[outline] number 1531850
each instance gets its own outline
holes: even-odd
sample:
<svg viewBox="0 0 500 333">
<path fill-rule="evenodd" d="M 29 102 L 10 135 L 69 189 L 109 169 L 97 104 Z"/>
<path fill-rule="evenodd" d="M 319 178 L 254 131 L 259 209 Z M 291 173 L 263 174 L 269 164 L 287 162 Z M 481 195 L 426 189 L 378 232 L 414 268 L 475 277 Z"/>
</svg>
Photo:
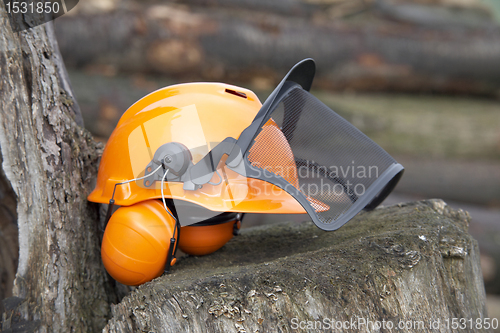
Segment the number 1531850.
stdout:
<svg viewBox="0 0 500 333">
<path fill-rule="evenodd" d="M 61 10 L 59 2 L 50 2 L 38 1 L 34 2 L 22 1 L 7 1 L 5 4 L 8 13 L 17 14 L 33 14 L 37 13 L 40 14 L 45 13 L 50 14 L 48 13 L 53 13 L 57 14 Z"/>
</svg>

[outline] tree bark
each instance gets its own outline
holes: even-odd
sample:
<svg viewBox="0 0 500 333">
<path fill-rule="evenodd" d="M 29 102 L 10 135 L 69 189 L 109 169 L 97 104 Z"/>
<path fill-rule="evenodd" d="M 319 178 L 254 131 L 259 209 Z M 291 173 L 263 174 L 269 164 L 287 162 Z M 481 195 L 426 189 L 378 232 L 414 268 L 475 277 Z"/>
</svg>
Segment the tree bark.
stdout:
<svg viewBox="0 0 500 333">
<path fill-rule="evenodd" d="M 307 321 L 325 323 L 324 319 L 359 323 L 359 318 L 374 322 L 390 321 L 395 325 L 380 332 L 459 332 L 446 327 L 446 319 L 451 324 L 452 318 L 482 319 L 487 317 L 477 242 L 467 233 L 469 217 L 464 211 L 452 211 L 442 200 L 430 200 L 378 209 L 370 213 L 362 213 L 338 231 L 329 233 L 320 230 L 309 222 L 296 225 L 288 223 L 243 230 L 241 234 L 216 253 L 205 257 L 187 257 L 180 260 L 171 273 L 139 287 L 113 309 L 113 316 L 103 332 L 107 333 L 149 331 L 162 332 L 315 332 L 319 329 L 292 328 L 301 321 L 307 325 Z M 335 332 L 373 332 L 378 330 L 365 326 L 335 330 Z M 488 332 L 485 328 L 473 327 L 466 332 Z M 430 329 L 430 324 L 439 321 L 441 325 L 437 330 Z M 399 330 L 400 322 L 408 326 Z"/>
<path fill-rule="evenodd" d="M 6 179 L 17 196 L 17 222 L 19 233 L 19 259 L 13 293 L 15 297 L 5 301 L 2 329 L 6 331 L 73 332 L 96 332 L 104 326 L 109 313 L 108 301 L 116 301 L 110 280 L 101 263 L 99 247 L 99 219 L 98 206 L 87 202 L 86 197 L 94 184 L 101 146 L 96 145 L 90 134 L 79 125 L 82 121 L 68 82 L 50 23 L 17 33 L 12 32 L 2 0 L 0 7 L 0 129 L 0 143 L 3 160 L 2 166 Z"/>
<path fill-rule="evenodd" d="M 336 4 L 306 4 L 301 1 L 257 1 L 250 4 L 243 0 L 219 0 L 215 1 L 193 0 L 188 2 L 189 7 L 173 3 L 144 2 L 128 1 L 134 5 L 104 13 L 79 13 L 56 20 L 56 31 L 65 60 L 72 67 L 105 68 L 110 72 L 127 72 L 158 73 L 175 77 L 180 80 L 213 80 L 234 82 L 253 81 L 271 88 L 293 64 L 304 58 L 312 57 L 317 61 L 318 71 L 315 87 L 362 90 L 428 91 L 486 94 L 497 94 L 500 88 L 500 48 L 499 27 L 486 17 L 448 21 L 448 17 L 455 18 L 460 11 L 447 9 L 450 13 L 441 15 L 432 8 L 425 8 L 423 18 L 431 17 L 432 24 L 416 21 L 416 17 L 408 16 L 414 21 L 405 21 L 406 13 L 413 13 L 412 8 L 390 5 L 385 3 L 356 1 L 355 5 L 363 12 L 360 18 L 349 20 L 329 16 Z"/>
</svg>

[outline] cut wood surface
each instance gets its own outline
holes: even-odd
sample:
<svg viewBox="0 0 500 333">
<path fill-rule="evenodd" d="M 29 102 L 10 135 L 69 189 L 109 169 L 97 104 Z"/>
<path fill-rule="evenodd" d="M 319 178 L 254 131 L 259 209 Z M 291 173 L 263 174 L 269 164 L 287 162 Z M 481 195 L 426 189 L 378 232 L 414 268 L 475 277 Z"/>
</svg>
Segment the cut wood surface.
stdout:
<svg viewBox="0 0 500 333">
<path fill-rule="evenodd" d="M 214 254 L 203 257 L 183 257 L 174 267 L 171 274 L 163 276 L 139 287 L 111 309 L 113 316 L 103 332 L 315 332 L 319 329 L 294 329 L 297 323 L 337 321 L 392 321 L 394 329 L 379 330 L 385 332 L 456 332 L 443 326 L 447 319 L 458 318 L 486 318 L 484 285 L 481 276 L 477 242 L 467 233 L 469 218 L 466 212 L 451 210 L 442 200 L 431 200 L 381 208 L 369 213 L 362 213 L 336 232 L 323 232 L 309 222 L 297 224 L 285 223 L 247 229 Z M 360 326 L 356 329 L 340 329 L 335 332 L 375 332 L 373 328 Z M 441 322 L 440 330 L 429 329 L 429 322 Z M 466 332 L 488 332 L 474 327 Z M 400 322 L 413 327 L 397 329 Z"/>
</svg>

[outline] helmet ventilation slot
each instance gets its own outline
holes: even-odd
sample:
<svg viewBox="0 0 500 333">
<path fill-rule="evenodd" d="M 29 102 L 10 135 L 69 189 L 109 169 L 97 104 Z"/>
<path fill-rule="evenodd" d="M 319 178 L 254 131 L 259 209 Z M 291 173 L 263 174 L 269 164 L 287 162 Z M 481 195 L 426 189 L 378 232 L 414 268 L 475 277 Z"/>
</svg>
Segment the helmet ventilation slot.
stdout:
<svg viewBox="0 0 500 333">
<path fill-rule="evenodd" d="M 225 92 L 236 96 L 241 97 L 246 99 L 247 97 L 247 95 L 245 93 L 236 91 L 234 90 L 229 89 L 225 89 Z"/>
</svg>

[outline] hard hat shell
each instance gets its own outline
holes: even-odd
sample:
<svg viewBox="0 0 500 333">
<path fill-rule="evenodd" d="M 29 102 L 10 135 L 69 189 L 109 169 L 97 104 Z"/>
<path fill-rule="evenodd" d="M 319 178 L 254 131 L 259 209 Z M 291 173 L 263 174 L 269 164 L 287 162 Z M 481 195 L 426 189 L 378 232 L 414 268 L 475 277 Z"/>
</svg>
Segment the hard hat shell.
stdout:
<svg viewBox="0 0 500 333">
<path fill-rule="evenodd" d="M 147 188 L 132 182 L 115 187 L 115 184 L 136 178 L 144 174 L 144 169 L 152 159 L 154 153 L 162 145 L 169 142 L 179 142 L 189 149 L 195 164 L 214 146 L 228 137 L 238 138 L 242 131 L 250 124 L 261 107 L 261 103 L 255 94 L 247 89 L 220 83 L 189 83 L 167 87 L 156 91 L 139 100 L 124 113 L 108 141 L 100 163 L 96 188 L 88 197 L 89 202 L 109 203 L 115 189 L 114 201 L 117 205 L 128 206 L 145 200 L 161 198 L 161 184 Z M 222 171 L 225 180 L 215 185 L 220 178 L 215 174 L 211 184 L 206 184 L 196 190 L 184 190 L 182 182 L 169 182 L 164 188 L 165 197 L 194 203 L 213 211 L 225 212 L 272 213 L 305 213 L 304 209 L 291 195 L 274 185 L 263 180 L 247 178 L 223 166 Z M 291 166 L 294 162 L 291 150 L 287 152 L 288 145 L 285 138 L 280 142 L 276 135 L 272 136 L 273 141 L 268 141 L 264 132 L 259 144 L 271 147 L 273 151 L 289 156 Z M 253 160 L 259 162 L 259 156 L 254 156 Z"/>
</svg>

